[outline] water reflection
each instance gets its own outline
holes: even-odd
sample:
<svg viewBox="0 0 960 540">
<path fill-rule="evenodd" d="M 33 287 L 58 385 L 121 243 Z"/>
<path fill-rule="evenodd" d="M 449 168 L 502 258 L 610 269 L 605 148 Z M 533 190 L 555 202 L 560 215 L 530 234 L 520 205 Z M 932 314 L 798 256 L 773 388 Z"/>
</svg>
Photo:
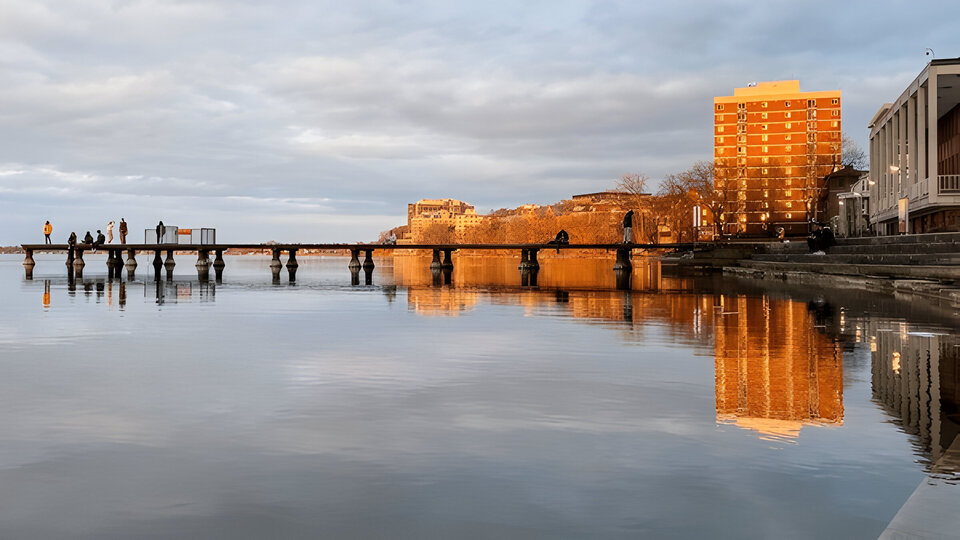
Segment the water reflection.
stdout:
<svg viewBox="0 0 960 540">
<path fill-rule="evenodd" d="M 960 342 L 956 335 L 913 330 L 909 323 L 901 321 L 870 322 L 865 329 L 870 334 L 871 366 L 873 395 L 890 415 L 896 418 L 905 431 L 912 436 L 914 445 L 933 473 L 957 473 L 960 469 L 960 449 L 954 448 L 960 428 Z"/>
<path fill-rule="evenodd" d="M 758 432 L 765 438 L 796 438 L 804 425 L 839 425 L 843 423 L 843 355 L 839 343 L 817 329 L 817 317 L 807 304 L 790 300 L 772 300 L 767 297 L 721 296 L 715 334 L 716 409 L 718 422 L 729 423 Z"/>
</svg>

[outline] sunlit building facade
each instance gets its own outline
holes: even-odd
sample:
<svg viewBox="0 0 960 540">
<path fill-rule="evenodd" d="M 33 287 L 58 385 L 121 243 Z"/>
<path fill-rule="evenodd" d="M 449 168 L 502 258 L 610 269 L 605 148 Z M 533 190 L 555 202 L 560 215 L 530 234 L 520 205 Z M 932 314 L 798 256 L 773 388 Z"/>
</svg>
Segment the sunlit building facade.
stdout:
<svg viewBox="0 0 960 540">
<path fill-rule="evenodd" d="M 467 230 L 478 225 L 482 222 L 483 216 L 477 214 L 474 206 L 459 200 L 449 199 L 424 199 L 408 205 L 408 215 L 409 237 L 403 239 L 398 243 L 414 243 L 422 241 L 424 231 L 429 227 L 437 224 L 452 227 L 458 241 L 462 240 Z"/>
<path fill-rule="evenodd" d="M 841 91 L 801 92 L 798 80 L 757 82 L 745 88 L 735 88 L 734 95 L 714 97 L 715 127 L 715 183 L 725 202 L 724 212 L 720 217 L 724 233 L 757 236 L 771 236 L 777 227 L 784 227 L 788 234 L 801 234 L 807 232 L 807 222 L 816 217 L 817 203 L 823 194 L 822 179 L 841 165 Z"/>
<path fill-rule="evenodd" d="M 870 221 L 879 234 L 950 232 L 960 231 L 960 58 L 932 60 L 894 103 L 884 103 L 870 122 Z"/>
</svg>

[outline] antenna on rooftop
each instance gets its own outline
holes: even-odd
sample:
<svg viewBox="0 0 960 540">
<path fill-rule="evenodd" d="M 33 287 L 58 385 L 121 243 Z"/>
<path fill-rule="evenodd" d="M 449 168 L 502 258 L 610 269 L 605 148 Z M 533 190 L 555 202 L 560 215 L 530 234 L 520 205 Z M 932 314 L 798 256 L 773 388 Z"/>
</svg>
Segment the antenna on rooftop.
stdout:
<svg viewBox="0 0 960 540">
<path fill-rule="evenodd" d="M 935 58 L 935 54 L 932 48 L 925 48 L 925 56 L 930 57 L 931 59 Z"/>
</svg>

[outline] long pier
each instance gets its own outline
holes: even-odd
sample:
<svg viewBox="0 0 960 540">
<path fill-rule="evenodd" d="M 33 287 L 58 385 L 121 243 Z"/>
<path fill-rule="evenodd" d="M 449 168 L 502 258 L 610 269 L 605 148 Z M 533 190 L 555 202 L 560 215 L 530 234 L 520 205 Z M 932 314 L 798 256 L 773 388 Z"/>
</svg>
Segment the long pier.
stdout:
<svg viewBox="0 0 960 540">
<path fill-rule="evenodd" d="M 612 268 L 617 274 L 619 286 L 621 280 L 628 282 L 632 266 L 630 258 L 632 250 L 664 250 L 691 249 L 697 245 L 692 243 L 649 244 L 639 243 L 554 244 L 550 243 L 478 244 L 341 244 L 334 243 L 299 244 L 261 244 L 232 243 L 228 244 L 104 244 L 95 248 L 90 244 L 21 244 L 25 252 L 24 266 L 27 279 L 31 279 L 35 265 L 33 254 L 39 252 L 65 252 L 68 272 L 73 276 L 81 276 L 85 266 L 84 253 L 106 251 L 109 278 L 118 277 L 125 268 L 129 278 L 133 278 L 138 265 L 136 258 L 137 254 L 153 254 L 152 264 L 158 280 L 162 269 L 171 280 L 176 265 L 175 252 L 197 252 L 196 267 L 200 281 L 208 280 L 212 267 L 217 280 L 221 280 L 226 263 L 222 255 L 228 250 L 264 250 L 272 253 L 271 270 L 276 282 L 284 266 L 288 271 L 290 281 L 294 281 L 298 265 L 296 255 L 300 250 L 348 251 L 352 254 L 348 265 L 354 284 L 358 284 L 360 269 L 364 270 L 369 285 L 374 267 L 373 256 L 374 251 L 416 250 L 421 251 L 432 251 L 433 257 L 430 266 L 435 278 L 449 282 L 453 267 L 452 252 L 460 250 L 500 251 L 519 251 L 521 258 L 519 268 L 524 285 L 536 285 L 536 274 L 539 269 L 538 252 L 544 250 L 616 251 L 616 261 Z M 280 258 L 285 251 L 287 255 L 286 264 Z M 361 263 L 360 252 L 365 255 Z"/>
</svg>

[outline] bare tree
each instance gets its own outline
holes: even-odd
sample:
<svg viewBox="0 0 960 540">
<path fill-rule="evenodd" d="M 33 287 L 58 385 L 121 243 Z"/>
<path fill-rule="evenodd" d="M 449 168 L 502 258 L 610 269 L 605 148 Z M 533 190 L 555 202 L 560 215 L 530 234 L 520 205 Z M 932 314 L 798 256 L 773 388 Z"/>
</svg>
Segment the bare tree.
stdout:
<svg viewBox="0 0 960 540">
<path fill-rule="evenodd" d="M 841 148 L 841 163 L 845 166 L 849 166 L 859 170 L 866 170 L 869 165 L 868 155 L 856 142 L 852 137 L 845 133 L 842 135 Z"/>
<path fill-rule="evenodd" d="M 649 199 L 651 194 L 647 190 L 647 186 L 649 179 L 644 173 L 634 173 L 632 174 L 624 174 L 617 182 L 617 190 L 622 193 L 630 195 L 631 201 L 631 209 L 636 209 L 639 228 L 639 237 L 644 238 L 645 222 L 650 219 L 650 206 Z"/>
</svg>

